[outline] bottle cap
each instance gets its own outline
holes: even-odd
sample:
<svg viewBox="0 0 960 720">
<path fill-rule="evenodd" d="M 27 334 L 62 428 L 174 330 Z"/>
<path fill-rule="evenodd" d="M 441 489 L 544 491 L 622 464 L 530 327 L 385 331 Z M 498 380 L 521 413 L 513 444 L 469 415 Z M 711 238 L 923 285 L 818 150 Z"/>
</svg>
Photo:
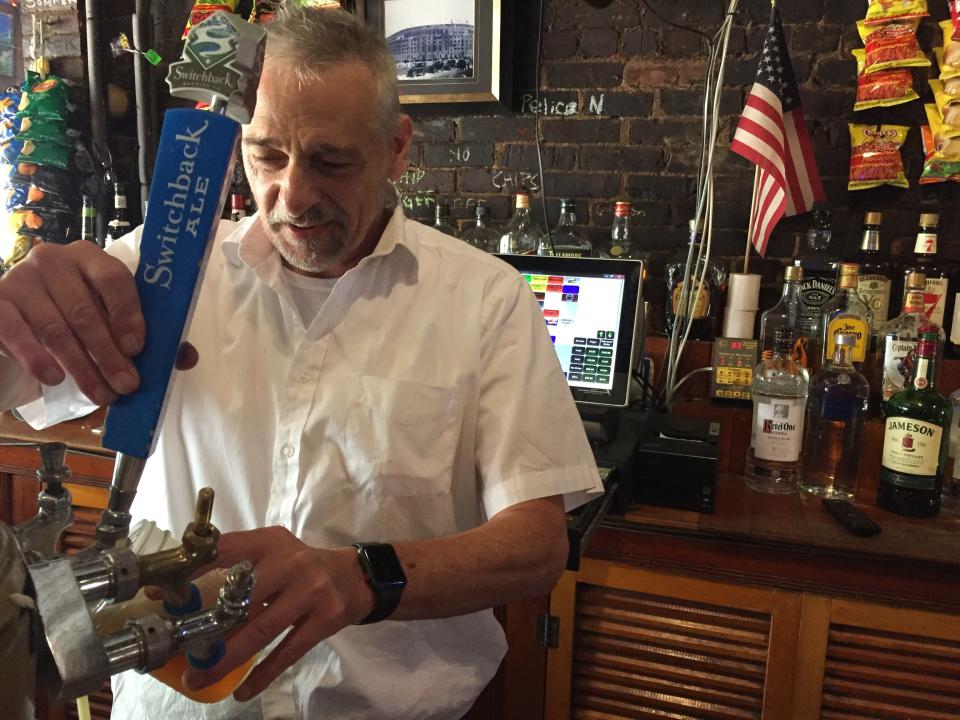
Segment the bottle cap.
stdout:
<svg viewBox="0 0 960 720">
<path fill-rule="evenodd" d="M 924 273 L 920 272 L 908 272 L 906 278 L 905 286 L 907 289 L 924 290 L 926 278 Z"/>
<path fill-rule="evenodd" d="M 245 198 L 243 194 L 237 193 L 231 194 L 231 210 L 245 210 Z"/>
<path fill-rule="evenodd" d="M 562 209 L 574 210 L 576 206 L 576 201 L 572 198 L 561 198 L 560 203 Z"/>
<path fill-rule="evenodd" d="M 882 213 L 878 212 L 868 212 L 865 214 L 864 223 L 866 225 L 876 225 L 878 226 L 882 224 Z"/>
<path fill-rule="evenodd" d="M 840 275 L 859 275 L 859 264 L 853 263 L 841 263 L 840 268 Z"/>
<path fill-rule="evenodd" d="M 530 195 L 525 191 L 521 191 L 516 194 L 515 199 L 515 209 L 530 209 Z"/>
<path fill-rule="evenodd" d="M 935 213 L 925 213 L 920 215 L 920 226 L 924 227 L 928 227 L 937 226 L 939 223 L 939 214 Z"/>
<path fill-rule="evenodd" d="M 786 281 L 801 281 L 803 278 L 803 272 L 802 267 L 795 265 L 790 265 L 786 267 L 784 277 Z"/>
<path fill-rule="evenodd" d="M 919 357 L 929 358 L 933 358 L 936 353 L 937 345 L 939 341 L 939 332 L 923 332 L 924 328 L 921 328 L 917 346 L 917 352 Z M 930 330 L 930 328 L 925 329 Z"/>
<path fill-rule="evenodd" d="M 856 345 L 857 338 L 855 334 L 842 332 L 837 332 L 835 335 L 835 344 L 843 346 L 852 346 Z"/>
<path fill-rule="evenodd" d="M 615 203 L 614 209 L 614 213 L 615 217 L 629 217 L 631 210 L 631 202 L 619 201 Z"/>
<path fill-rule="evenodd" d="M 487 218 L 489 215 L 489 208 L 485 204 L 484 200 L 478 200 L 475 209 L 475 217 L 480 218 Z"/>
<path fill-rule="evenodd" d="M 440 201 L 436 203 L 435 210 L 435 217 L 449 217 L 449 207 L 448 203 Z"/>
</svg>

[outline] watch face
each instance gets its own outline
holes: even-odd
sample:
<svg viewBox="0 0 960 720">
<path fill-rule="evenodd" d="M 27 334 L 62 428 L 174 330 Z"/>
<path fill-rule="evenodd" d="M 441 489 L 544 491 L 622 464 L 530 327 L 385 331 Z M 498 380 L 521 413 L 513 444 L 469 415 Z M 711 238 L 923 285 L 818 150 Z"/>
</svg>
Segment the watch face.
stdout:
<svg viewBox="0 0 960 720">
<path fill-rule="evenodd" d="M 404 586 L 406 579 L 402 567 L 392 546 L 388 545 L 374 545 L 364 545 L 364 550 L 369 560 L 369 564 L 372 574 L 379 585 L 397 585 Z"/>
</svg>

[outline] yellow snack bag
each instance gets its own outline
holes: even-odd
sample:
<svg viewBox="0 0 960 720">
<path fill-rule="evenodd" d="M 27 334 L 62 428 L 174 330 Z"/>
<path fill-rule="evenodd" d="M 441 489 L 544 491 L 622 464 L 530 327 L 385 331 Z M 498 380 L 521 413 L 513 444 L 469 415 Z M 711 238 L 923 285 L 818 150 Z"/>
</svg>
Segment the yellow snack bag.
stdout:
<svg viewBox="0 0 960 720">
<path fill-rule="evenodd" d="M 960 98 L 950 96 L 945 90 L 945 85 L 943 81 L 936 79 L 930 79 L 929 84 L 934 95 L 936 107 L 942 120 L 945 125 L 960 126 Z"/>
<path fill-rule="evenodd" d="M 944 158 L 937 153 L 932 131 L 929 126 L 921 126 L 921 136 L 925 158 L 924 167 L 919 182 L 922 185 L 951 181 L 960 183 L 960 159 Z"/>
<path fill-rule="evenodd" d="M 954 67 L 960 68 L 960 42 L 953 39 L 954 25 L 951 20 L 945 20 L 939 24 L 943 32 L 943 39 L 942 62 L 939 55 L 938 60 L 942 68 L 944 64 Z"/>
<path fill-rule="evenodd" d="M 898 20 L 918 19 L 929 14 L 926 0 L 870 0 L 864 22 L 868 24 L 875 24 Z"/>
<path fill-rule="evenodd" d="M 956 67 L 948 65 L 944 62 L 943 53 L 943 48 L 937 46 L 934 51 L 940 71 L 939 78 L 945 82 L 960 77 L 960 67 Z M 946 92 L 950 93 L 949 87 Z"/>
<path fill-rule="evenodd" d="M 945 124 L 936 105 L 932 104 L 925 104 L 924 108 L 931 131 L 936 151 L 940 157 L 952 159 L 960 159 L 960 127 Z"/>
<path fill-rule="evenodd" d="M 903 22 L 890 22 L 879 25 L 868 25 L 862 20 L 857 23 L 858 30 L 865 47 L 865 59 L 864 66 L 865 72 L 869 73 L 887 69 L 903 67 L 926 67 L 931 65 L 930 59 L 924 54 L 919 45 L 916 34 L 918 20 Z"/>
<path fill-rule="evenodd" d="M 857 94 L 854 110 L 858 111 L 876 107 L 892 106 L 912 101 L 919 98 L 913 87 L 913 79 L 912 72 L 905 68 L 886 70 L 870 73 L 864 73 L 865 50 L 855 48 L 852 52 L 857 62 L 858 74 L 858 85 Z"/>
<path fill-rule="evenodd" d="M 851 146 L 850 176 L 848 186 L 851 191 L 871 188 L 889 184 L 898 187 L 906 188 L 910 185 L 906 178 L 901 153 L 901 149 L 911 128 L 905 126 L 883 125 L 868 125 L 850 124 Z"/>
</svg>

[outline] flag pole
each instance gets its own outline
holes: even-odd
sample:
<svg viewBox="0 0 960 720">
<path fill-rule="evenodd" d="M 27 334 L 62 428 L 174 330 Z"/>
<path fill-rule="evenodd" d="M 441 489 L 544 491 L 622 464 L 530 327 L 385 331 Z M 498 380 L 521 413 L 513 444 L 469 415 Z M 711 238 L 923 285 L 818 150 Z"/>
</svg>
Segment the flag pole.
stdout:
<svg viewBox="0 0 960 720">
<path fill-rule="evenodd" d="M 743 268 L 743 275 L 748 274 L 749 270 L 750 253 L 752 244 L 752 240 L 756 218 L 756 211 L 757 195 L 759 180 L 759 175 L 760 169 L 758 164 L 755 169 L 751 206 L 746 239 L 746 244 Z"/>
</svg>

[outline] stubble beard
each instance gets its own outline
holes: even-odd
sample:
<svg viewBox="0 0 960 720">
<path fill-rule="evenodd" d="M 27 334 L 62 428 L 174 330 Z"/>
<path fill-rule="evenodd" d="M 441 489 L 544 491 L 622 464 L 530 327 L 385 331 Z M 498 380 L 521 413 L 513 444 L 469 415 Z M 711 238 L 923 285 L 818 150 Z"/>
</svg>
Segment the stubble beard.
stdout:
<svg viewBox="0 0 960 720">
<path fill-rule="evenodd" d="M 271 241 L 284 262 L 294 269 L 311 273 L 323 272 L 337 266 L 345 257 L 349 243 L 349 231 L 345 216 L 338 210 L 328 210 L 321 208 L 313 208 L 302 216 L 293 216 L 280 209 L 267 214 L 266 224 Z M 284 225 L 293 225 L 303 227 L 325 225 L 321 236 L 303 240 L 292 238 L 282 230 Z"/>
</svg>

